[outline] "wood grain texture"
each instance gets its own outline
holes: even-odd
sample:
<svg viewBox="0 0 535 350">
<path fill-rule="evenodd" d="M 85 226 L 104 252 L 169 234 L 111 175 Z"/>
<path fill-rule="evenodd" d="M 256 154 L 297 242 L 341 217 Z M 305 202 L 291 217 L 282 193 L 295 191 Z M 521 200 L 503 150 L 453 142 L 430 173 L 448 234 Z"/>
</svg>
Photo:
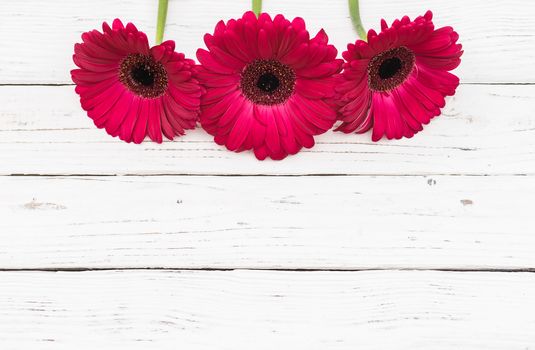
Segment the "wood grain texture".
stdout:
<svg viewBox="0 0 535 350">
<path fill-rule="evenodd" d="M 69 70 L 74 67 L 71 60 L 74 42 L 79 42 L 81 33 L 101 26 L 102 21 L 110 21 L 117 17 L 133 22 L 152 39 L 155 31 L 156 17 L 156 1 L 137 1 L 131 0 L 109 1 L 105 0 L 79 1 L 50 0 L 45 2 L 36 0 L 0 1 L 0 41 L 2 45 L 0 60 L 0 84 L 39 83 L 70 83 Z M 437 26 L 451 25 L 459 32 L 465 49 L 462 65 L 457 71 L 463 82 L 535 82 L 535 70 L 532 63 L 535 59 L 535 2 L 523 0 L 504 1 L 494 0 L 454 1 L 432 0 L 424 2 L 417 0 L 400 0 L 383 1 L 361 0 L 361 8 L 365 27 L 378 29 L 381 16 L 390 21 L 405 15 L 415 17 L 430 9 L 434 11 Z M 238 0 L 182 0 L 170 2 L 166 38 L 177 40 L 179 50 L 194 58 L 196 49 L 204 46 L 202 39 L 205 32 L 212 32 L 218 20 L 235 18 L 250 8 L 250 1 Z M 264 0 L 264 10 L 273 14 L 282 12 L 288 17 L 300 16 L 305 18 L 309 29 L 313 34 L 323 26 L 340 52 L 344 51 L 348 42 L 355 42 L 356 36 L 352 29 L 345 0 L 321 1 L 299 0 L 286 1 Z"/>
<path fill-rule="evenodd" d="M 445 174 L 492 175 L 535 174 L 535 86 L 465 86 L 460 87 L 457 95 L 450 99 L 443 113 L 429 124 L 424 131 L 411 139 L 371 142 L 369 134 L 360 135 L 329 132 L 317 138 L 317 146 L 279 162 L 256 160 L 251 151 L 237 154 L 215 144 L 210 136 L 201 129 L 189 132 L 186 136 L 159 145 L 151 142 L 146 142 L 140 145 L 128 144 L 107 135 L 105 131 L 96 129 L 80 107 L 72 87 L 0 87 L 0 174 L 263 174 L 317 174 L 416 175 Z"/>
<path fill-rule="evenodd" d="M 208 176 L 120 177 L 0 177 L 0 212 L 3 218 L 0 222 L 0 268 L 22 269 L 33 268 L 249 268 L 318 269 L 420 268 L 429 269 L 529 269 L 535 267 L 532 203 L 535 196 L 535 177 L 489 177 L 366 177 L 212 177 Z"/>
<path fill-rule="evenodd" d="M 287 348 L 313 350 L 334 349 L 405 349 L 410 350 L 449 349 L 496 349 L 519 350 L 532 349 L 535 345 L 535 298 L 535 273 L 465 273 L 414 271 L 334 272 L 309 272 L 231 271 L 223 272 L 151 271 L 108 271 L 75 273 L 23 272 L 2 273 L 2 287 L 0 291 L 0 343 L 3 350 L 26 349 L 177 349 L 223 350 Z"/>
</svg>

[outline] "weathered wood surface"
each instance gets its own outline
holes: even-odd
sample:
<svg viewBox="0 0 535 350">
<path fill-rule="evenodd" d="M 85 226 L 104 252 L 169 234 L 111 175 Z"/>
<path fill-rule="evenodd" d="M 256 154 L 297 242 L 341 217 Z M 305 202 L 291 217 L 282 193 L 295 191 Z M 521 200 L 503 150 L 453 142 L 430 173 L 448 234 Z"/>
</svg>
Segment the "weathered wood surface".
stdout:
<svg viewBox="0 0 535 350">
<path fill-rule="evenodd" d="M 347 176 L 293 177 L 130 176 L 126 177 L 25 177 L 0 177 L 0 211 L 4 220 L 0 221 L 0 268 L 143 268 L 147 267 L 202 268 L 359 269 L 363 268 L 522 269 L 535 267 L 532 201 L 535 196 L 535 177 L 496 176 L 490 177 L 415 176 L 392 177 Z"/>
<path fill-rule="evenodd" d="M 535 345 L 535 298 L 535 273 L 490 273 L 411 271 L 328 272 L 220 271 L 101 271 L 97 272 L 3 272 L 0 293 L 0 342 L 2 349 L 177 349 L 274 349 L 398 349 L 417 350 L 440 349 L 496 349 L 519 350 L 532 349 Z"/>
<path fill-rule="evenodd" d="M 270 161 L 258 162 L 251 152 L 236 154 L 214 143 L 211 137 L 199 129 L 175 140 L 158 145 L 149 141 L 140 145 L 128 144 L 110 137 L 102 130 L 96 129 L 91 121 L 80 108 L 72 87 L 0 87 L 0 174 L 262 174 L 309 174 L 408 175 L 450 174 L 459 175 L 490 175 L 535 174 L 535 86 L 482 86 L 464 85 L 459 88 L 458 94 L 449 100 L 443 114 L 431 122 L 423 132 L 410 139 L 372 143 L 370 134 L 360 135 L 329 132 L 318 137 L 316 146 L 279 162 Z"/>
<path fill-rule="evenodd" d="M 70 83 L 69 69 L 74 66 L 71 60 L 74 43 L 80 40 L 81 33 L 101 26 L 103 20 L 110 21 L 117 17 L 133 22 L 152 39 L 155 31 L 156 17 L 156 1 L 108 0 L 77 1 L 49 0 L 0 1 L 0 41 L 2 45 L 0 60 L 0 83 Z M 532 67 L 535 60 L 535 2 L 523 0 L 501 1 L 497 0 L 453 1 L 433 0 L 427 1 L 413 0 L 393 1 L 360 1 L 365 28 L 380 28 L 379 21 L 382 16 L 389 21 L 408 15 L 413 18 L 429 9 L 434 10 L 436 26 L 452 25 L 460 34 L 460 40 L 466 51 L 463 57 L 463 63 L 457 71 L 463 82 L 535 82 L 535 71 Z M 194 59 L 196 49 L 204 46 L 202 39 L 205 32 L 212 32 L 218 20 L 235 18 L 250 9 L 250 1 L 240 0 L 181 0 L 170 2 L 169 15 L 166 30 L 166 38 L 175 40 L 179 49 Z M 276 0 L 264 0 L 264 10 L 272 14 L 281 13 L 290 18 L 301 16 L 306 20 L 309 30 L 314 33 L 323 27 L 339 51 L 343 51 L 348 43 L 357 40 L 350 23 L 346 0 L 315 1 L 307 0 L 280 1 Z"/>
</svg>

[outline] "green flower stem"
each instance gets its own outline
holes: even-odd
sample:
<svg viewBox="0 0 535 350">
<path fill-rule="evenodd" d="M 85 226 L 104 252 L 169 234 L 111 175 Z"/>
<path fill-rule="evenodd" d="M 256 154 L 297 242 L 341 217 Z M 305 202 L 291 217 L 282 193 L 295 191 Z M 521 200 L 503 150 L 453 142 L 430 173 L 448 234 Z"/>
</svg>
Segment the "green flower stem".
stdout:
<svg viewBox="0 0 535 350">
<path fill-rule="evenodd" d="M 156 32 L 156 43 L 157 45 L 162 43 L 166 20 L 168 7 L 168 0 L 159 0 L 158 9 L 157 27 Z"/>
<path fill-rule="evenodd" d="M 363 26 L 362 23 L 360 16 L 359 4 L 359 0 L 348 0 L 350 16 L 354 27 L 358 35 L 361 39 L 365 41 L 367 40 L 367 36 L 366 31 Z"/>
<path fill-rule="evenodd" d="M 252 0 L 252 9 L 254 13 L 255 13 L 257 17 L 259 16 L 262 10 L 262 0 Z"/>
</svg>

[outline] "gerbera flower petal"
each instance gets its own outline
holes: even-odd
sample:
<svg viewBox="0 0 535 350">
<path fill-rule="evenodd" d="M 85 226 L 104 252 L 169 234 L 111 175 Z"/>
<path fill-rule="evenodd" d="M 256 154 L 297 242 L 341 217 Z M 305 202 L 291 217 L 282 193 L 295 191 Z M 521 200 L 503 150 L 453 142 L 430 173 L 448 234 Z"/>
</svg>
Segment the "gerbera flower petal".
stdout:
<svg viewBox="0 0 535 350">
<path fill-rule="evenodd" d="M 140 105 L 139 114 L 134 127 L 132 138 L 133 142 L 137 144 L 141 143 L 144 139 L 147 133 L 147 126 L 149 117 L 150 109 L 150 102 L 141 102 Z"/>
<path fill-rule="evenodd" d="M 323 29 L 311 40 L 301 17 L 290 21 L 280 14 L 272 18 L 264 12 L 257 17 L 253 12 L 247 12 L 241 18 L 218 23 L 213 34 L 204 35 L 207 50 L 199 49 L 196 54 L 201 64 L 196 75 L 207 91 L 201 98 L 201 126 L 214 137 L 215 142 L 237 152 L 252 149 L 259 160 L 269 157 L 276 160 L 285 158 L 288 154 L 295 154 L 303 147 L 311 148 L 314 144 L 313 136 L 324 132 L 332 127 L 336 119 L 336 108 L 325 101 L 334 95 L 335 78 L 341 70 L 343 61 L 336 59 L 337 52 L 334 46 L 328 44 L 328 38 Z"/>
<path fill-rule="evenodd" d="M 230 133 L 228 137 L 227 146 L 229 150 L 238 150 L 242 145 L 245 140 L 250 133 L 254 120 L 253 112 L 253 108 L 252 104 L 245 104 L 237 117 Z"/>
<path fill-rule="evenodd" d="M 295 89 L 302 95 L 308 98 L 315 99 L 319 99 L 333 96 L 334 92 L 332 88 L 334 81 L 331 79 L 318 80 L 312 79 L 298 79 L 295 85 Z"/>
<path fill-rule="evenodd" d="M 147 131 L 150 138 L 156 142 L 161 143 L 162 141 L 161 113 L 161 109 L 159 104 L 160 100 L 156 99 L 150 99 L 150 107 L 151 113 L 149 114 L 148 121 Z"/>
<path fill-rule="evenodd" d="M 113 108 L 115 109 L 113 114 L 115 117 L 108 118 L 107 122 L 104 126 L 109 135 L 116 136 L 120 126 L 126 117 L 133 101 L 133 94 L 126 94 L 123 98 L 119 99 Z"/>
<path fill-rule="evenodd" d="M 82 107 L 98 128 L 103 128 L 112 136 L 118 136 L 122 141 L 140 143 L 148 136 L 152 140 L 161 144 L 162 135 L 169 139 L 184 133 L 184 129 L 193 129 L 200 112 L 200 102 L 201 88 L 195 76 L 195 63 L 185 58 L 183 54 L 174 52 L 174 41 L 166 41 L 159 45 L 149 47 L 147 36 L 131 23 L 124 24 L 117 18 L 111 26 L 106 23 L 102 25 L 103 33 L 93 30 L 82 34 L 82 43 L 75 44 L 74 49 L 73 61 L 79 68 L 71 71 L 72 80 L 76 85 L 75 92 L 79 94 Z"/>
</svg>

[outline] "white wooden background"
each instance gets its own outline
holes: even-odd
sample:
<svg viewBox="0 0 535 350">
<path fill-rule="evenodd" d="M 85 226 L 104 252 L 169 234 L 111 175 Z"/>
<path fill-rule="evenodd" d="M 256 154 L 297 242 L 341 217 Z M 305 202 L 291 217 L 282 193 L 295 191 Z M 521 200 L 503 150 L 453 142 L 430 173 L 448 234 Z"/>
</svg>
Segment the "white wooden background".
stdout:
<svg viewBox="0 0 535 350">
<path fill-rule="evenodd" d="M 360 0 L 365 27 L 378 29 L 380 16 L 390 21 L 407 13 L 412 17 L 432 8 L 437 26 L 454 25 L 466 50 L 457 73 L 463 82 L 440 116 L 413 139 L 371 143 L 369 135 L 326 134 L 318 137 L 316 147 L 280 162 L 257 162 L 251 153 L 236 154 L 224 150 L 198 129 L 173 142 L 127 145 L 94 128 L 80 107 L 69 76 L 73 46 L 82 33 L 118 16 L 154 36 L 157 1 L 113 0 L 70 1 L 64 0 L 0 0 L 0 349 L 320 349 L 535 349 L 535 3 L 528 0 Z M 191 58 L 218 20 L 236 17 L 251 6 L 247 0 L 171 0 L 166 35 Z M 304 17 L 311 32 L 323 26 L 340 52 L 355 39 L 344 0 L 264 0 L 265 11 Z"/>
</svg>

